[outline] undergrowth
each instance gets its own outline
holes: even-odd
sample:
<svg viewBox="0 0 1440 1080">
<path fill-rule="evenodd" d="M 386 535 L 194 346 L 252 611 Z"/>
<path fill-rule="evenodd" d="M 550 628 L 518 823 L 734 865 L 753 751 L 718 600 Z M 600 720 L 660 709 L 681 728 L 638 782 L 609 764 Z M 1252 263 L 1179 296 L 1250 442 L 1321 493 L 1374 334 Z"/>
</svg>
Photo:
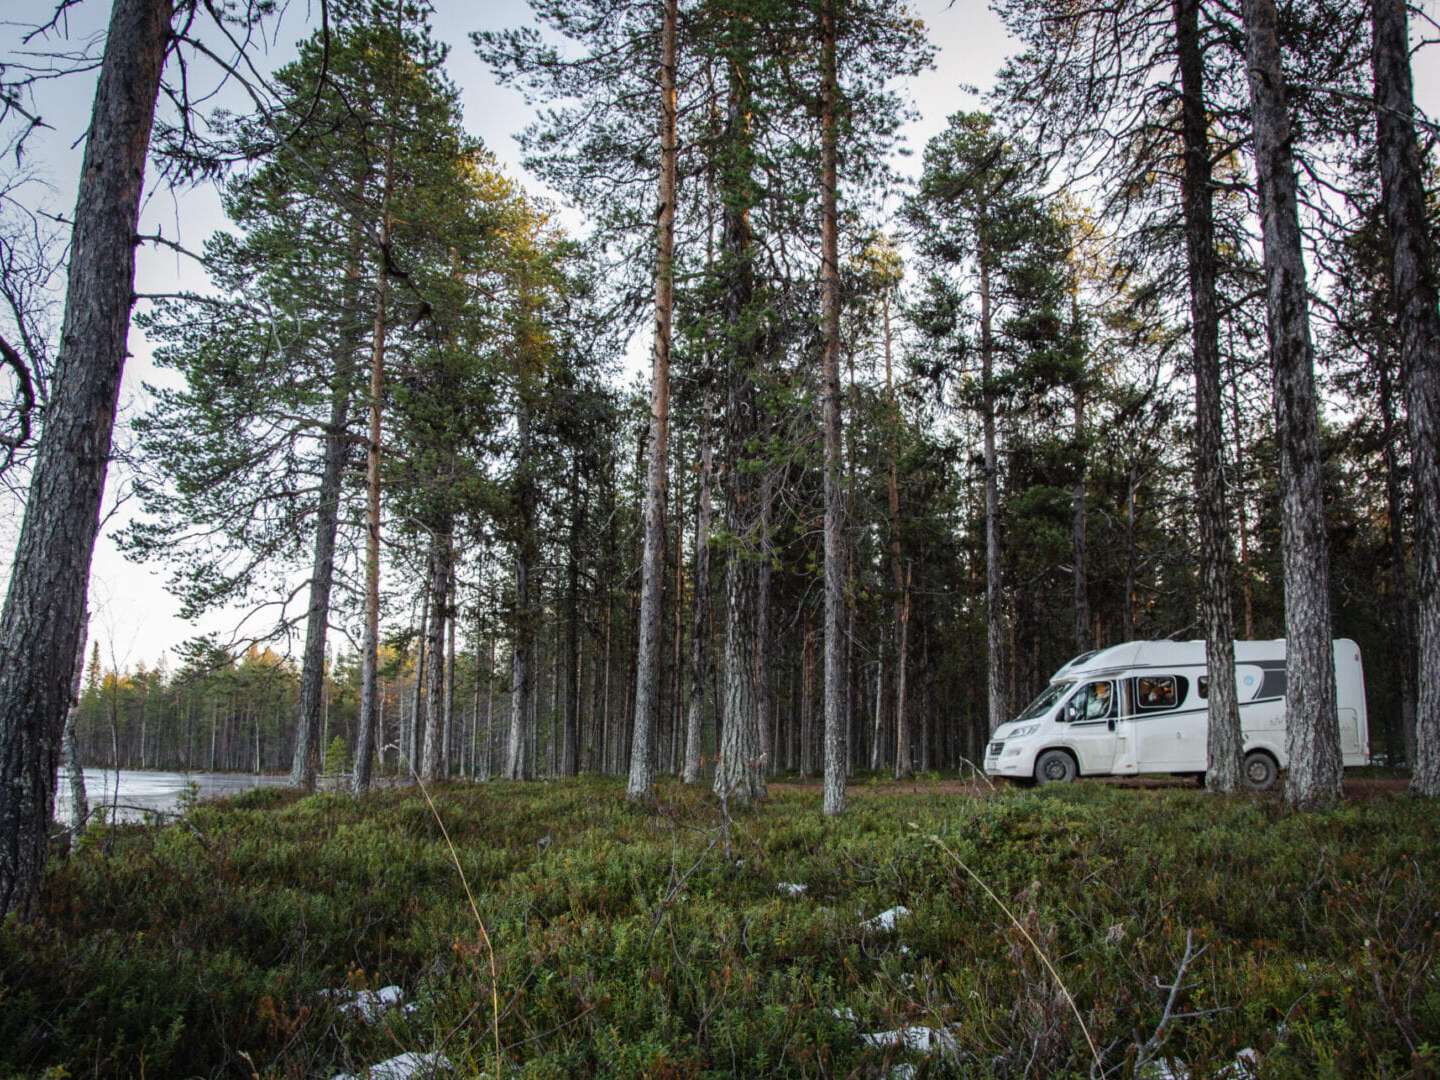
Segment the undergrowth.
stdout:
<svg viewBox="0 0 1440 1080">
<path fill-rule="evenodd" d="M 976 795 L 871 792 L 858 785 L 845 817 L 822 819 L 818 789 L 779 789 L 761 809 L 734 816 L 726 860 L 717 806 L 707 792 L 662 784 L 658 809 L 627 805 L 619 782 L 589 779 L 559 783 L 444 785 L 431 791 L 495 949 L 503 1070 L 511 1076 L 882 1076 L 904 1061 L 926 1076 L 1154 1075 L 1160 1061 L 1197 1076 L 1236 1075 L 1242 1049 L 1264 1077 L 1428 1076 L 1440 1068 L 1440 976 L 1437 972 L 1437 822 L 1432 806 L 1397 795 L 1314 815 L 1289 815 L 1272 799 L 1219 800 L 1194 790 L 1134 790 L 1097 785 Z M 495 1074 L 491 973 L 481 936 L 435 816 L 416 789 L 382 790 L 362 799 L 265 788 L 223 803 L 199 804 L 177 825 L 91 831 L 68 859 L 52 865 L 38 921 L 0 926 L 0 1074 L 329 1077 L 411 1050 L 439 1051 L 464 1075 Z M 417 1008 L 371 1025 L 342 1014 L 320 990 L 399 984 Z M 861 1035 L 909 1026 L 943 1029 L 953 1043 L 928 1057 L 866 1042 Z M 864 929 L 861 922 L 900 904 L 911 911 L 891 932 Z M 1170 1001 L 1189 933 L 1197 953 Z"/>
</svg>

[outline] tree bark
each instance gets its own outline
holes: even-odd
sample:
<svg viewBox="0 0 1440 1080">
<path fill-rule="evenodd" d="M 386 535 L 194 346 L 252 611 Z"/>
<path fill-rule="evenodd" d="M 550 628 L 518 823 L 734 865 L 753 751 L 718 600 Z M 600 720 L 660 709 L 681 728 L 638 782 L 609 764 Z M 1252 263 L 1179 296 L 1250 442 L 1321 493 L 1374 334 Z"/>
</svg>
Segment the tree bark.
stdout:
<svg viewBox="0 0 1440 1080">
<path fill-rule="evenodd" d="M 759 345 L 750 322 L 754 297 L 753 242 L 745 184 L 728 175 L 722 226 L 723 265 L 726 276 L 722 315 L 727 335 L 728 381 L 725 499 L 726 531 L 731 539 L 726 568 L 726 612 L 725 665 L 720 746 L 713 788 L 723 799 L 746 803 L 765 797 L 765 744 L 761 742 L 756 701 L 755 636 L 757 609 L 756 533 L 764 529 L 758 508 L 761 501 L 748 449 L 760 427 L 756 381 Z M 725 142 L 738 162 L 747 162 L 750 139 L 747 72 L 742 59 L 730 58 Z"/>
<path fill-rule="evenodd" d="M 902 607 L 898 630 L 899 644 L 897 655 L 896 690 L 896 716 L 897 746 L 894 774 L 895 780 L 904 780 L 913 777 L 913 754 L 910 744 L 910 735 L 907 673 L 909 642 L 910 608 L 910 574 L 908 570 L 902 589 Z"/>
<path fill-rule="evenodd" d="M 655 286 L 655 331 L 652 364 L 649 454 L 644 515 L 644 552 L 642 557 L 639 647 L 636 666 L 636 708 L 627 796 L 632 799 L 649 799 L 653 796 L 654 743 L 659 702 L 661 655 L 661 610 L 663 590 L 670 361 L 673 307 L 673 258 L 675 207 L 678 186 L 676 112 L 676 42 L 679 0 L 665 0 L 661 30 L 660 83 L 660 169 Z"/>
<path fill-rule="evenodd" d="M 73 835 L 77 835 L 84 830 L 88 822 L 88 800 L 76 734 L 84 666 L 85 636 L 83 626 L 75 656 L 75 665 L 72 677 L 70 705 L 66 713 L 63 738 L 64 763 L 70 787 L 70 830 Z"/>
<path fill-rule="evenodd" d="M 1200 543 L 1200 603 L 1205 626 L 1208 688 L 1207 789 L 1219 793 L 1232 793 L 1242 788 L 1242 739 L 1235 675 L 1232 603 L 1232 555 L 1225 488 L 1218 303 L 1216 289 L 1217 263 L 1214 240 L 1212 175 L 1199 18 L 1200 0 L 1174 0 L 1173 9 L 1182 95 L 1182 133 L 1185 153 L 1182 189 L 1189 284 L 1195 395 L 1195 504 Z"/>
<path fill-rule="evenodd" d="M 982 412 L 985 494 L 987 671 L 988 728 L 991 733 L 1008 718 L 1007 696 L 1005 690 L 1005 635 L 999 518 L 998 466 L 995 411 L 996 403 L 993 382 L 993 355 L 992 304 L 989 255 L 986 245 L 982 242 L 978 257 L 980 282 Z"/>
<path fill-rule="evenodd" d="M 367 450 L 367 513 L 364 627 L 357 739 L 352 781 L 353 792 L 360 794 L 369 789 L 372 776 L 372 761 L 378 728 L 378 706 L 380 538 L 380 467 L 386 338 L 387 332 L 388 266 L 391 232 L 390 202 L 394 183 L 394 128 L 387 130 L 381 208 L 380 252 L 378 258 L 369 391 L 369 438 Z"/>
<path fill-rule="evenodd" d="M 771 651 L 772 639 L 771 619 L 773 588 L 773 567 L 774 551 L 771 524 L 775 479 L 773 472 L 768 468 L 760 479 L 759 537 L 759 560 L 754 572 L 756 577 L 754 642 L 755 720 L 758 744 L 763 755 L 770 745 L 772 726 L 774 726 Z"/>
<path fill-rule="evenodd" d="M 1416 137 L 1407 14 L 1404 0 L 1372 0 L 1373 59 L 1382 196 L 1391 246 L 1391 287 L 1400 333 L 1401 368 L 1404 372 L 1414 488 L 1418 604 L 1418 687 L 1411 792 L 1425 797 L 1440 797 L 1440 442 L 1440 275 L 1428 220 L 1422 161 Z"/>
<path fill-rule="evenodd" d="M 839 228 L 837 210 L 838 90 L 835 0 L 823 0 L 820 16 L 821 56 L 821 250 L 820 273 L 823 348 L 822 387 L 825 464 L 824 562 L 825 592 L 824 617 L 824 814 L 831 817 L 842 813 L 845 806 L 846 762 L 844 638 L 845 592 L 845 546 L 841 447 L 842 427 L 839 374 L 840 322 Z"/>
<path fill-rule="evenodd" d="M 1325 531 L 1317 408 L 1295 173 L 1290 147 L 1291 131 L 1274 0 L 1244 0 L 1243 7 L 1264 250 L 1269 340 L 1280 461 L 1287 648 L 1287 752 L 1290 759 L 1284 798 L 1294 808 L 1318 808 L 1334 804 L 1340 798 L 1342 773 L 1335 694 L 1327 538 Z"/>
<path fill-rule="evenodd" d="M 301 670 L 295 748 L 289 783 L 308 791 L 314 789 L 324 747 L 320 743 L 328 623 L 344 472 L 350 449 L 349 420 L 356 353 L 360 345 L 359 296 L 361 269 L 358 230 L 352 230 L 352 247 L 346 273 L 343 325 L 336 354 L 329 420 L 325 430 L 325 448 L 317 510 L 305 643 Z"/>
<path fill-rule="evenodd" d="M 572 468 L 571 485 L 571 517 L 569 533 L 566 604 L 566 661 L 568 676 L 566 693 L 563 746 L 561 775 L 572 777 L 578 775 L 580 758 L 579 707 L 581 693 L 580 676 L 580 548 L 586 514 L 585 502 L 580 490 L 578 461 Z"/>
<path fill-rule="evenodd" d="M 711 482 L 713 462 L 709 423 L 713 405 L 708 390 L 704 401 L 700 445 L 700 470 L 693 561 L 694 590 L 692 610 L 692 670 L 689 691 L 685 756 L 683 781 L 690 785 L 699 781 L 703 738 L 704 699 L 709 680 L 710 562 L 710 535 L 712 527 L 712 503 Z"/>
<path fill-rule="evenodd" d="M 58 358 L 0 625 L 0 917 L 15 911 L 28 916 L 43 874 L 52 801 L 76 648 L 84 620 L 85 592 L 97 531 L 133 300 L 135 234 L 156 99 L 170 34 L 171 0 L 116 0 L 112 9 L 78 189 Z"/>
<path fill-rule="evenodd" d="M 447 532 L 437 532 L 432 537 L 428 563 L 429 579 L 429 607 L 425 650 L 429 657 L 423 681 L 425 689 L 425 718 L 420 773 L 422 779 L 432 782 L 443 778 L 444 744 L 443 732 L 445 697 L 444 691 L 446 674 L 445 635 L 449 610 L 450 552 L 450 538 Z"/>
<path fill-rule="evenodd" d="M 1401 738 L 1405 762 L 1413 768 L 1415 758 L 1416 666 L 1413 602 L 1407 573 L 1403 515 L 1403 483 L 1396 443 L 1400 435 L 1396 426 L 1393 382 L 1388 356 L 1376 356 L 1378 383 L 1378 398 L 1382 427 L 1382 458 L 1385 468 L 1387 532 L 1392 586 L 1391 623 L 1395 641 L 1392 658 L 1399 689 L 1401 721 Z"/>
<path fill-rule="evenodd" d="M 1086 481 L 1088 449 L 1086 439 L 1085 416 L 1086 394 L 1085 375 L 1082 371 L 1074 389 L 1073 411 L 1076 472 L 1072 492 L 1072 548 L 1073 564 L 1072 577 L 1075 647 L 1077 655 L 1085 653 L 1093 647 L 1087 576 L 1087 504 Z M 1078 317 L 1074 321 L 1078 333 Z"/>
</svg>

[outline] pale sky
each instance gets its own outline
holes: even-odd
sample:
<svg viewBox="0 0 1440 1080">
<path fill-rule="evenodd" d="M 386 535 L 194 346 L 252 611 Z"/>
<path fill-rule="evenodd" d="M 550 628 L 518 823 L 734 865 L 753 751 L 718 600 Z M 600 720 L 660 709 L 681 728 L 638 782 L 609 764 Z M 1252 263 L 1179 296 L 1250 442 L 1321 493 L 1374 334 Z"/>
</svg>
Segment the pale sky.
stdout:
<svg viewBox="0 0 1440 1080">
<path fill-rule="evenodd" d="M 126 517 L 124 507 L 96 545 L 91 587 L 92 638 L 98 637 L 108 664 L 111 650 L 121 665 L 152 664 L 198 630 L 228 632 L 237 620 L 233 614 L 215 614 L 194 627 L 177 618 L 175 602 L 164 589 L 162 571 L 130 563 L 121 556 L 110 535 Z M 1001 62 L 1013 46 L 996 16 L 979 0 L 916 0 L 914 7 L 929 27 L 938 51 L 936 67 L 916 80 L 910 89 L 921 117 L 905 130 L 909 149 L 916 154 L 955 110 L 978 107 L 980 99 L 960 88 L 964 83 L 988 89 Z M 531 191 L 544 190 L 521 168 L 513 136 L 533 115 L 518 93 L 498 87 L 470 48 L 469 31 L 529 23 L 529 7 L 523 0 L 492 0 L 480 4 L 435 0 L 435 35 L 452 48 L 446 70 L 461 91 L 467 128 L 482 138 L 506 168 Z M 31 143 L 29 163 L 40 171 L 52 188 L 43 201 L 48 210 L 68 215 L 73 205 L 80 151 L 93 93 L 93 77 L 81 75 L 51 85 L 40 98 L 41 113 L 56 130 L 43 132 Z M 145 203 L 141 233 L 159 230 L 194 250 L 223 221 L 214 189 L 204 188 L 177 194 L 155 190 Z M 141 247 L 136 290 L 139 294 L 203 286 L 204 274 L 190 261 L 147 244 Z M 122 396 L 131 410 L 144 407 L 140 384 L 158 380 L 144 336 L 134 328 Z M 291 57 L 293 41 L 308 32 L 304 2 L 292 0 L 290 13 L 277 36 L 277 47 L 259 66 L 274 67 Z M 109 5 L 101 0 L 86 0 L 70 13 L 70 44 L 96 36 L 108 15 Z M 1416 73 L 1421 104 L 1433 116 L 1440 112 L 1440 72 L 1419 63 Z M 20 6 L 13 0 L 0 0 L 0 56 L 12 52 L 22 31 L 12 20 Z M 0 562 L 8 564 L 18 526 L 14 508 L 0 508 Z M 913 172 L 915 158 L 901 169 Z"/>
</svg>

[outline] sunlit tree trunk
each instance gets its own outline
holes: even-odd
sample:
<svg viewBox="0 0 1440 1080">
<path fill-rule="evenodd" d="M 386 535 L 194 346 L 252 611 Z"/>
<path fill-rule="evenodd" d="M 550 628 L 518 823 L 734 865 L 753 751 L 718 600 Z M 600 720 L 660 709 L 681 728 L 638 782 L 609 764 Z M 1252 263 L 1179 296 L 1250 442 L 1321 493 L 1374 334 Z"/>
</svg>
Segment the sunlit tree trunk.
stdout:
<svg viewBox="0 0 1440 1080">
<path fill-rule="evenodd" d="M 661 611 L 664 570 L 664 524 L 668 438 L 669 376 L 673 306 L 673 257 L 675 206 L 678 189 L 676 113 L 676 42 L 679 0 L 665 0 L 661 30 L 660 83 L 660 170 L 655 287 L 655 331 L 652 360 L 650 433 L 644 516 L 644 549 L 641 570 L 640 632 L 636 669 L 636 709 L 627 793 L 630 799 L 649 799 L 653 794 L 654 743 L 659 702 L 661 655 Z"/>
</svg>

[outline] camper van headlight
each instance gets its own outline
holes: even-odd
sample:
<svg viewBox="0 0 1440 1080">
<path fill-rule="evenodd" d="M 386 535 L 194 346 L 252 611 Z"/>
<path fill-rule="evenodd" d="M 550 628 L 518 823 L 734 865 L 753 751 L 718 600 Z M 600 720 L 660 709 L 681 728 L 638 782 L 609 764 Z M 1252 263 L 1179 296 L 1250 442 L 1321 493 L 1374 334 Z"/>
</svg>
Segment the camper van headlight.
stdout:
<svg viewBox="0 0 1440 1080">
<path fill-rule="evenodd" d="M 1035 734 L 1041 726 L 1037 723 L 1022 726 L 1011 730 L 1007 735 L 1007 739 L 1023 738 Z"/>
</svg>

